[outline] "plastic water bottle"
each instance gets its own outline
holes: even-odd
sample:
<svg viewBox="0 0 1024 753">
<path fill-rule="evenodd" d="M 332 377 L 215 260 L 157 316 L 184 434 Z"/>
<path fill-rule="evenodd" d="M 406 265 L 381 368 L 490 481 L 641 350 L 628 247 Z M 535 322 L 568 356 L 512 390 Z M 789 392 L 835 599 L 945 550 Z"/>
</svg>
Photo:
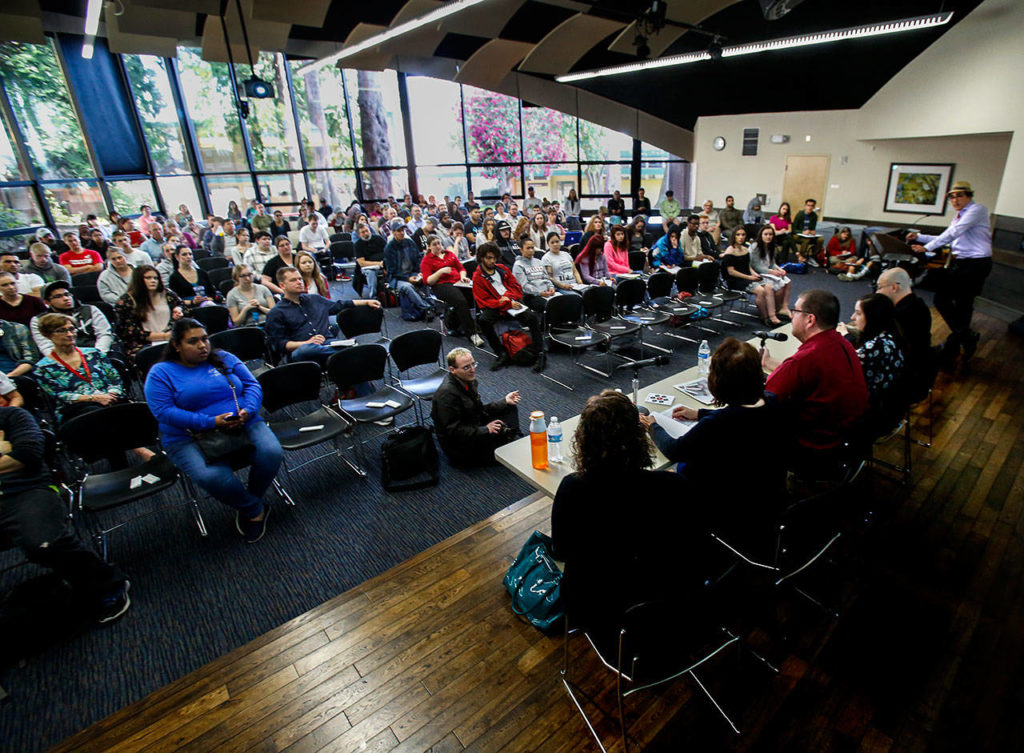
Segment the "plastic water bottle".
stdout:
<svg viewBox="0 0 1024 753">
<path fill-rule="evenodd" d="M 545 414 L 541 411 L 535 411 L 530 414 L 530 435 L 531 459 L 533 468 L 539 470 L 546 470 L 548 467 L 546 426 L 545 421 Z"/>
<path fill-rule="evenodd" d="M 549 463 L 561 463 L 563 459 L 561 450 L 563 434 L 558 418 L 553 415 L 547 429 L 547 441 L 548 459 Z"/>
<path fill-rule="evenodd" d="M 708 342 L 705 338 L 700 344 L 698 351 L 698 364 L 699 372 L 702 378 L 707 378 L 710 368 L 710 364 L 711 350 Z"/>
</svg>

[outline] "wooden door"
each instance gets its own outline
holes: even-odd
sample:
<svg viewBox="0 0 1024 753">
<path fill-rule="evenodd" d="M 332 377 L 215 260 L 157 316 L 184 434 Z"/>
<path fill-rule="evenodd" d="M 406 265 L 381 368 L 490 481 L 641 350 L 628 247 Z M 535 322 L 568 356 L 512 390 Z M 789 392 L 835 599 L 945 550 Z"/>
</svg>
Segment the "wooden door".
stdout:
<svg viewBox="0 0 1024 753">
<path fill-rule="evenodd" d="M 789 202 L 793 216 L 802 210 L 806 199 L 813 198 L 817 201 L 819 217 L 824 216 L 824 209 L 829 173 L 830 156 L 806 155 L 787 155 L 782 201 Z"/>
</svg>

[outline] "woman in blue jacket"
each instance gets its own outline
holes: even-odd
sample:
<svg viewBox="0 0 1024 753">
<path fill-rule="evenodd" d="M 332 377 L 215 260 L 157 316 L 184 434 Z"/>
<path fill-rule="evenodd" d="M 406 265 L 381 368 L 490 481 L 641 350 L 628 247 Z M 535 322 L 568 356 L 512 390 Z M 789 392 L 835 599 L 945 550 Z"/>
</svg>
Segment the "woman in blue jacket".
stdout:
<svg viewBox="0 0 1024 753">
<path fill-rule="evenodd" d="M 254 543 L 264 536 L 269 509 L 262 500 L 283 461 L 283 451 L 278 441 L 259 415 L 262 399 L 261 387 L 246 366 L 235 356 L 225 351 L 212 351 L 206 329 L 195 319 L 183 318 L 175 322 L 163 359 L 150 370 L 145 383 L 145 399 L 158 422 L 164 450 L 175 465 L 215 498 L 236 509 L 236 527 L 249 543 Z M 192 434 L 215 429 L 243 429 L 254 446 L 247 485 L 236 477 L 229 463 L 207 464 Z"/>
</svg>

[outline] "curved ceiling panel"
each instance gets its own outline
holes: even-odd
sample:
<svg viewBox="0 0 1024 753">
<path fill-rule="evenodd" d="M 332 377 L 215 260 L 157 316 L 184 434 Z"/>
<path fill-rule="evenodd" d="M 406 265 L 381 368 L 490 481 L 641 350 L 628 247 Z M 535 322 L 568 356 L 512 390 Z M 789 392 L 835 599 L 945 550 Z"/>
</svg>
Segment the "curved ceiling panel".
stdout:
<svg viewBox="0 0 1024 753">
<path fill-rule="evenodd" d="M 578 14 L 565 20 L 546 35 L 520 65 L 519 69 L 526 72 L 558 75 L 569 71 L 580 58 L 603 39 L 624 26 L 622 22 L 582 14 Z"/>
<path fill-rule="evenodd" d="M 534 46 L 530 43 L 494 39 L 484 45 L 461 66 L 455 77 L 455 81 L 486 89 L 497 90 L 500 84 L 512 69 Z"/>
</svg>

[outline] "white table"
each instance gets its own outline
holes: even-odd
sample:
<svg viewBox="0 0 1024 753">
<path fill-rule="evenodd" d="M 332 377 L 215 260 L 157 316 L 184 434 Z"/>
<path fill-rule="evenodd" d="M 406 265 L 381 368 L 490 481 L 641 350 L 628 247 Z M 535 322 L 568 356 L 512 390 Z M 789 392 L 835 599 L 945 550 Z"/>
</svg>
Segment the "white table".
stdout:
<svg viewBox="0 0 1024 753">
<path fill-rule="evenodd" d="M 495 451 L 496 459 L 533 487 L 553 497 L 562 479 L 575 471 L 571 456 L 571 441 L 579 421 L 579 414 L 561 422 L 563 433 L 563 463 L 550 464 L 546 470 L 536 470 L 532 465 L 529 435 L 499 448 Z M 672 405 L 684 405 L 694 409 L 707 408 L 705 404 L 674 388 L 674 386 L 700 378 L 697 365 L 642 388 L 637 392 L 641 403 L 649 392 L 669 394 L 676 398 Z M 790 338 L 785 342 L 769 341 L 767 348 L 770 355 L 777 360 L 782 360 L 795 353 L 800 344 L 791 334 L 791 325 L 787 324 L 773 331 L 785 334 Z M 670 462 L 654 447 L 654 468 L 659 469 L 666 467 Z M 759 338 L 751 338 L 748 342 L 756 347 L 760 346 Z M 665 410 L 658 406 L 648 406 L 653 411 Z"/>
</svg>

